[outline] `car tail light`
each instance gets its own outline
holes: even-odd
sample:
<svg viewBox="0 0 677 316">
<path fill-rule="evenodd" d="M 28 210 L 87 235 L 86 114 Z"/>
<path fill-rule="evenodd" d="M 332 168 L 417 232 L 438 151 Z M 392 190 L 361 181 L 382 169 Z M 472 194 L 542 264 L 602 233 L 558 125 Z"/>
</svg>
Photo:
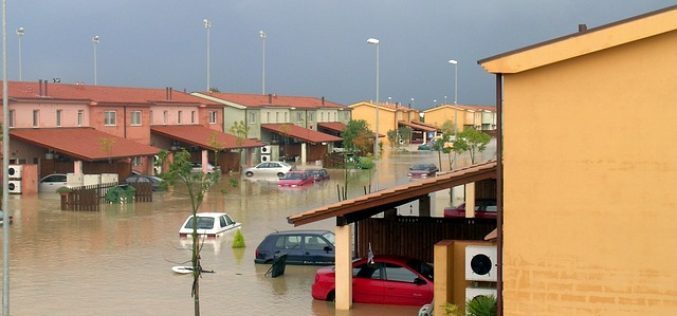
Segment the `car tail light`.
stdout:
<svg viewBox="0 0 677 316">
<path fill-rule="evenodd" d="M 215 238 L 217 235 L 215 234 L 208 234 L 206 235 L 208 238 L 211 237 Z"/>
<path fill-rule="evenodd" d="M 260 257 L 260 253 L 258 247 L 255 252 L 255 258 L 259 258 Z"/>
<path fill-rule="evenodd" d="M 180 237 L 186 237 L 189 235 L 185 233 L 180 233 L 180 235 L 179 233 Z"/>
</svg>

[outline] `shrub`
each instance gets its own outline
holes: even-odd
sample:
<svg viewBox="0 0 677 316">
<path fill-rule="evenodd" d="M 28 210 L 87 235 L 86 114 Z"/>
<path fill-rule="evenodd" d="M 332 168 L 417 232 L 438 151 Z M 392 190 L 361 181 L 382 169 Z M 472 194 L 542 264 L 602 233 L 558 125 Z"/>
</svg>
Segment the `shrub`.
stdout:
<svg viewBox="0 0 677 316">
<path fill-rule="evenodd" d="M 497 302 L 495 296 L 478 296 L 468 301 L 466 305 L 466 311 L 467 315 L 472 316 L 497 316 Z"/>
<path fill-rule="evenodd" d="M 237 229 L 237 231 L 235 233 L 232 245 L 232 248 L 244 248 L 245 246 L 245 241 L 240 229 Z"/>
</svg>

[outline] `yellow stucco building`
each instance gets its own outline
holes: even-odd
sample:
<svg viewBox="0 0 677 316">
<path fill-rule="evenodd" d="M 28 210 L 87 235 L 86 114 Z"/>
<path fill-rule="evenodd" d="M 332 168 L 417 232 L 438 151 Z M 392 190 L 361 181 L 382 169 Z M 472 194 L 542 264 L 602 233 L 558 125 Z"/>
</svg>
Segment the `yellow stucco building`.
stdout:
<svg viewBox="0 0 677 316">
<path fill-rule="evenodd" d="M 500 282 L 503 315 L 677 315 L 677 193 L 677 148 L 671 144 L 677 137 L 677 5 L 662 10 L 589 30 L 582 27 L 579 33 L 481 60 L 480 65 L 497 77 L 497 104 L 503 120 L 498 122 L 503 136 L 499 148 L 499 200 L 499 249 L 502 265 Z"/>
<path fill-rule="evenodd" d="M 408 123 L 419 121 L 419 113 L 416 109 L 398 104 L 388 103 L 378 103 L 367 101 L 362 101 L 357 103 L 350 105 L 353 120 L 365 120 L 370 129 L 374 130 L 378 127 L 378 133 L 385 136 L 389 130 L 394 130 L 398 129 L 400 121 Z M 389 145 L 388 137 L 383 137 L 379 140 L 385 145 Z M 378 112 L 378 124 L 376 123 L 377 119 Z"/>
<path fill-rule="evenodd" d="M 460 131 L 467 127 L 473 127 L 478 130 L 494 130 L 496 127 L 496 118 L 495 107 L 491 106 L 470 105 L 450 104 L 443 104 L 423 111 L 425 122 L 426 123 L 440 128 L 448 121 Z"/>
</svg>

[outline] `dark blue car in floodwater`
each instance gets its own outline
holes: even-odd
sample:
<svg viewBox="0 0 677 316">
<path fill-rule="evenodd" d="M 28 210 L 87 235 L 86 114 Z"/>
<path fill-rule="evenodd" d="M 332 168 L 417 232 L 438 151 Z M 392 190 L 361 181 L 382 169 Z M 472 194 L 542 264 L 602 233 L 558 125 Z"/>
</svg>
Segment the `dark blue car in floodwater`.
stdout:
<svg viewBox="0 0 677 316">
<path fill-rule="evenodd" d="M 335 237 L 333 232 L 325 230 L 291 230 L 287 231 L 280 231 L 269 234 L 259 245 L 256 250 L 255 263 L 272 263 L 274 259 L 283 255 L 287 255 L 285 263 L 290 264 L 327 265 L 334 264 L 335 256 Z"/>
</svg>

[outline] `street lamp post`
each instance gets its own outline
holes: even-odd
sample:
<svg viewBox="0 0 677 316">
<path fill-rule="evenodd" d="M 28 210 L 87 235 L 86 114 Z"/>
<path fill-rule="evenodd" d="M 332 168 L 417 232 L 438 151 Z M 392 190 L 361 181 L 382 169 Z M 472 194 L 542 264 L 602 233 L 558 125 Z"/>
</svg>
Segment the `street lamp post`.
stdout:
<svg viewBox="0 0 677 316">
<path fill-rule="evenodd" d="M 379 134 L 379 107 L 380 79 L 380 60 L 379 62 L 380 54 L 379 50 L 380 48 L 380 41 L 375 38 L 369 38 L 366 43 L 376 46 L 376 98 L 375 102 L 376 104 L 375 108 L 376 112 L 375 123 L 375 132 L 374 153 L 374 157 L 377 157 L 378 152 Z"/>
<path fill-rule="evenodd" d="M 448 63 L 454 65 L 454 104 L 457 104 L 458 90 L 458 75 L 457 77 L 458 71 L 458 62 L 455 60 L 449 60 Z"/>
<path fill-rule="evenodd" d="M 23 27 L 19 27 L 16 31 L 19 41 L 19 54 L 18 58 L 19 60 L 19 81 L 22 81 L 22 39 L 25 33 L 25 31 Z"/>
<path fill-rule="evenodd" d="M 97 85 L 97 47 L 101 39 L 100 36 L 96 35 L 93 37 L 92 38 L 93 50 L 93 54 L 94 60 L 93 58 L 94 64 L 94 85 Z"/>
<path fill-rule="evenodd" d="M 206 54 L 207 58 L 207 91 L 208 93 L 211 89 L 210 80 L 210 30 L 212 26 L 212 22 L 207 19 L 203 19 L 203 23 L 205 30 L 206 28 L 207 40 L 207 50 Z"/>
<path fill-rule="evenodd" d="M 259 36 L 262 41 L 262 95 L 265 95 L 266 91 L 265 82 L 266 58 L 266 48 L 266 42 L 267 34 L 262 30 L 259 31 Z"/>
</svg>

